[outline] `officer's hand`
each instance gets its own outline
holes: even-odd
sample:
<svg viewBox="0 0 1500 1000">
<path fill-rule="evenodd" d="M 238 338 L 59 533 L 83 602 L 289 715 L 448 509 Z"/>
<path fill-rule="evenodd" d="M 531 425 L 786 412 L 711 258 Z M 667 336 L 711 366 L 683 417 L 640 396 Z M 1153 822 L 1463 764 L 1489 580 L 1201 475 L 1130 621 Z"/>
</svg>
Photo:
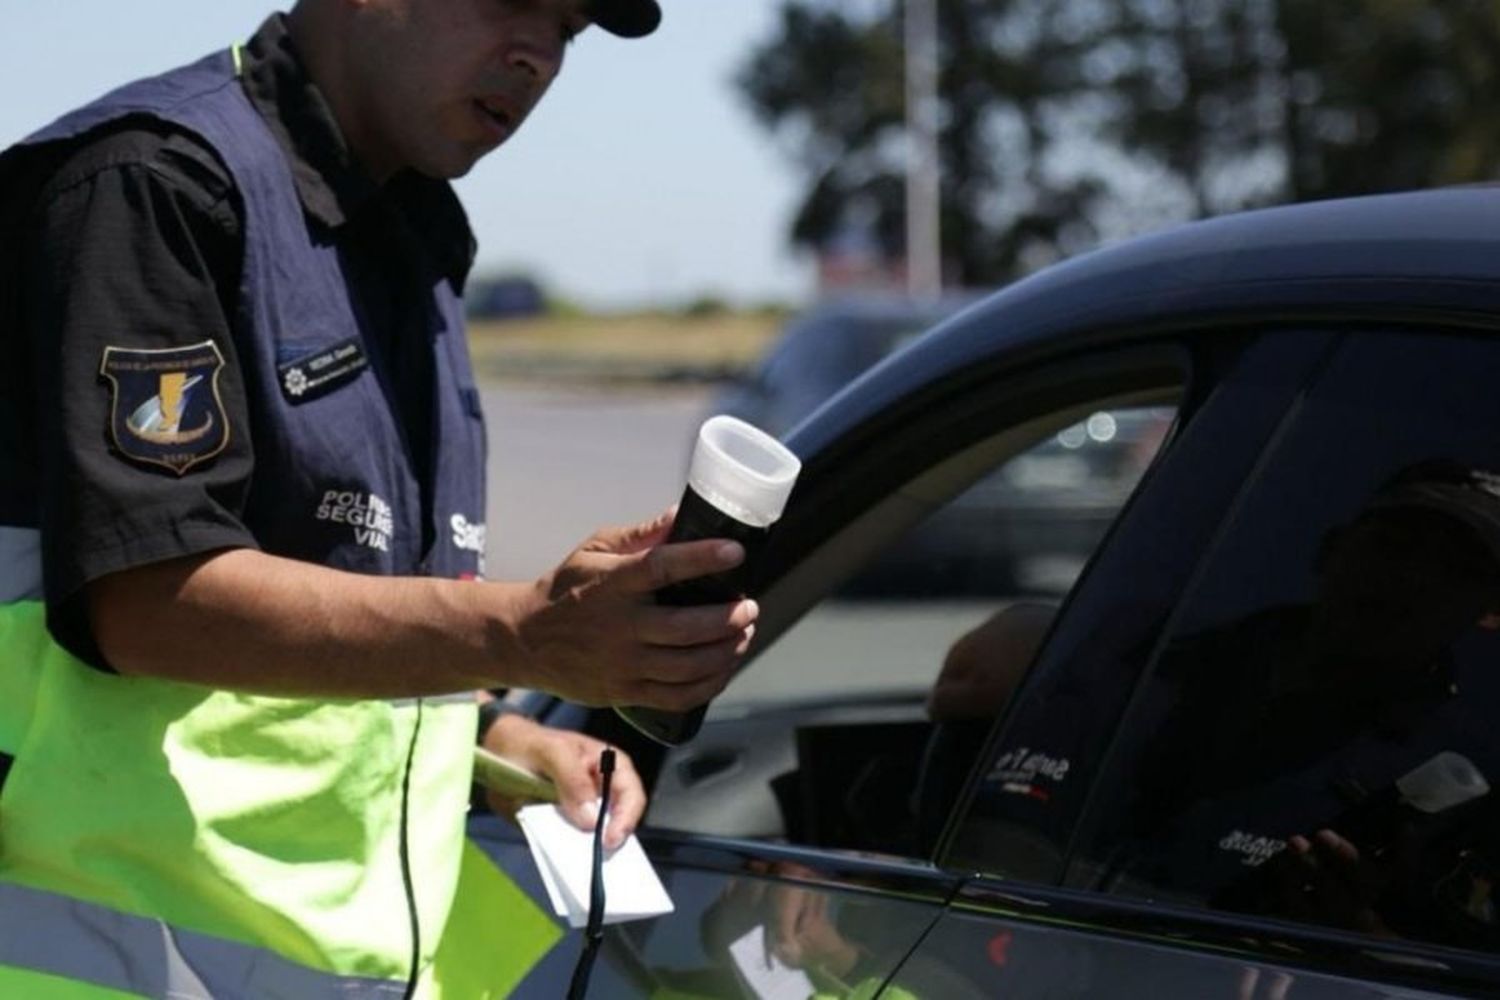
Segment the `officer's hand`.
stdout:
<svg viewBox="0 0 1500 1000">
<path fill-rule="evenodd" d="M 532 587 L 520 611 L 516 632 L 522 646 L 524 686 L 543 689 L 584 705 L 635 705 L 682 711 L 705 703 L 725 687 L 749 644 L 758 608 L 752 600 L 694 607 L 669 607 L 653 604 L 653 592 L 666 585 L 733 568 L 745 558 L 742 547 L 733 542 L 709 540 L 664 544 L 675 513 L 670 510 L 655 520 L 631 527 L 601 530 L 572 552 L 564 562 Z"/>
<path fill-rule="evenodd" d="M 483 746 L 550 779 L 558 788 L 562 813 L 577 827 L 592 832 L 597 814 L 596 805 L 602 790 L 599 762 L 604 743 L 579 733 L 547 727 L 519 715 L 501 716 L 486 733 Z M 611 801 L 604 839 L 606 849 L 619 847 L 636 828 L 644 812 L 647 800 L 644 787 L 629 757 L 617 748 L 615 768 L 611 781 Z M 489 791 L 486 796 L 492 812 L 512 816 L 521 803 Z"/>
</svg>

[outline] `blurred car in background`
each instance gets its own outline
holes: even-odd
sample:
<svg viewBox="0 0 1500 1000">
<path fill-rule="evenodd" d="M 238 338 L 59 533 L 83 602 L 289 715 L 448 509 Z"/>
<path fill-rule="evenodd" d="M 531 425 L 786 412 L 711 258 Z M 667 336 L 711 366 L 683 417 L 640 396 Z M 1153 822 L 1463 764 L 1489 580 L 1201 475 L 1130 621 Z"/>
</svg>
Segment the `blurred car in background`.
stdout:
<svg viewBox="0 0 1500 1000">
<path fill-rule="evenodd" d="M 472 280 L 465 291 L 465 305 L 469 318 L 477 320 L 494 320 L 538 316 L 546 311 L 546 299 L 543 290 L 535 280 L 525 276 L 494 276 Z"/>
<path fill-rule="evenodd" d="M 928 303 L 891 295 L 869 295 L 832 300 L 813 307 L 792 319 L 755 369 L 746 377 L 734 383 L 713 402 L 717 411 L 737 416 L 781 438 L 843 386 L 921 334 L 975 301 L 979 297 L 952 295 Z"/>
<path fill-rule="evenodd" d="M 1172 410 L 1148 408 L 1098 412 L 1059 432 L 988 477 L 923 522 L 845 585 L 844 595 L 861 598 L 899 598 L 914 594 L 968 597 L 1024 592 L 1061 594 L 1071 585 L 1168 430 Z M 818 305 L 793 320 L 753 372 L 715 399 L 710 410 L 735 416 L 782 437 L 832 396 L 888 356 L 977 301 L 978 296 L 953 294 L 930 302 L 883 294 L 841 299 Z"/>
</svg>

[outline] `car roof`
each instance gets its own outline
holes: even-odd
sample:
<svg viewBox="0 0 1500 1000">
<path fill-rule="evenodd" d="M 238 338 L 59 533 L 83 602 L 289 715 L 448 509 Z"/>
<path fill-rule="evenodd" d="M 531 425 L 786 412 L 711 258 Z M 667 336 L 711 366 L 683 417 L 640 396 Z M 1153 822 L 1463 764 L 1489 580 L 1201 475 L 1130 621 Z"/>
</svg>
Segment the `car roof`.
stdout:
<svg viewBox="0 0 1500 1000">
<path fill-rule="evenodd" d="M 1275 319 L 1312 322 L 1369 317 L 1392 322 L 1439 319 L 1483 328 L 1500 326 L 1500 190 L 1486 185 L 1306 203 L 1234 214 L 1192 223 L 1088 253 L 1018 281 L 957 314 L 859 378 L 788 436 L 793 448 L 805 454 L 877 408 L 944 377 L 1011 355 L 1019 358 L 1038 349 L 1053 350 L 1112 330 L 1178 327 L 1206 332 L 1214 325 Z"/>
</svg>

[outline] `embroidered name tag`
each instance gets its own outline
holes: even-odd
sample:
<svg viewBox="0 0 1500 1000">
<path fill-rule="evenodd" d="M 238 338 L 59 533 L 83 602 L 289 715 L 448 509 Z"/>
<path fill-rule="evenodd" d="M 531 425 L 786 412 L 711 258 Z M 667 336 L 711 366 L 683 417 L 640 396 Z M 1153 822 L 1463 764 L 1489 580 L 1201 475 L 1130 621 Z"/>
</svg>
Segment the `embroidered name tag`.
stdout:
<svg viewBox="0 0 1500 1000">
<path fill-rule="evenodd" d="M 169 349 L 134 349 L 106 346 L 99 374 L 110 382 L 112 393 L 109 433 L 118 453 L 137 461 L 166 467 L 180 476 L 191 467 L 218 454 L 227 446 L 231 429 L 218 392 L 217 378 L 225 360 L 212 340 L 189 346 Z"/>
<path fill-rule="evenodd" d="M 370 364 L 358 338 L 350 338 L 278 365 L 278 377 L 284 395 L 293 403 L 305 402 L 325 394 L 351 380 Z"/>
</svg>

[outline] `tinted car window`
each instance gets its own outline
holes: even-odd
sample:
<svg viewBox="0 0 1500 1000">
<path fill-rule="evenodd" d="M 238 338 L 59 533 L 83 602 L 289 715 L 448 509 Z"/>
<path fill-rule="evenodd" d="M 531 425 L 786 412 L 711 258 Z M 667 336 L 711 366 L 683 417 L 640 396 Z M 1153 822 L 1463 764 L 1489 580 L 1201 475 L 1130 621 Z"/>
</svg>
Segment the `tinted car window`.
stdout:
<svg viewBox="0 0 1500 1000">
<path fill-rule="evenodd" d="M 1382 333 L 1350 336 L 1294 415 L 1238 504 L 1198 583 L 1157 647 L 1147 680 L 1136 694 L 1069 879 L 1115 892 L 1374 934 L 1492 950 L 1500 943 L 1494 886 L 1500 878 L 1500 807 L 1491 786 L 1500 776 L 1500 446 L 1500 396 L 1493 387 L 1494 343 L 1433 335 Z"/>
<path fill-rule="evenodd" d="M 1054 433 L 997 468 L 876 556 L 842 590 L 849 597 L 990 599 L 1026 594 L 1060 597 L 1068 591 L 1153 458 L 1174 418 L 1172 407 L 1146 406 L 1099 410 Z"/>
</svg>

